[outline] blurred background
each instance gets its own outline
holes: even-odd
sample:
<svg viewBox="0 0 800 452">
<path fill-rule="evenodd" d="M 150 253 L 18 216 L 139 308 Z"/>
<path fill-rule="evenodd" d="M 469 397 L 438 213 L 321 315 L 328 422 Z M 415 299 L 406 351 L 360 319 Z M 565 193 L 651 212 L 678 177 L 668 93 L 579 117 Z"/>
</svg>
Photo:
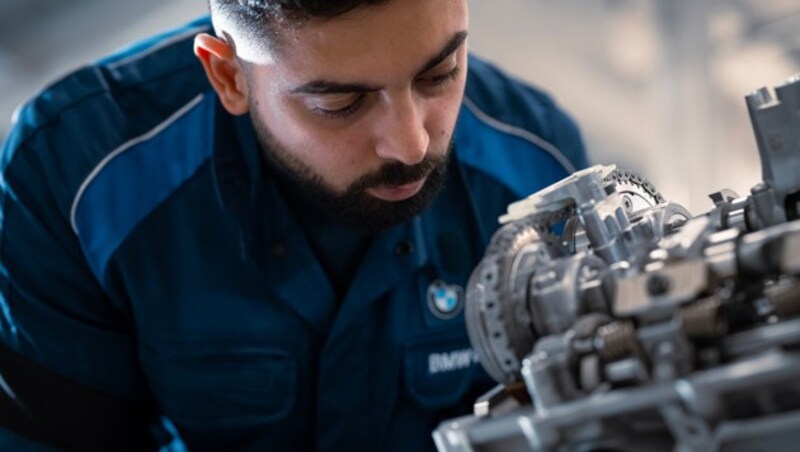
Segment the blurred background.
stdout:
<svg viewBox="0 0 800 452">
<path fill-rule="evenodd" d="M 800 1 L 789 0 L 471 0 L 471 49 L 551 93 L 581 125 L 592 163 L 613 163 L 639 172 L 648 177 L 667 198 L 683 204 L 696 214 L 711 208 L 708 193 L 730 187 L 742 195 L 761 177 L 758 155 L 743 97 L 760 86 L 776 86 L 800 71 Z M 14 109 L 43 86 L 68 71 L 139 38 L 179 24 L 205 13 L 205 0 L 70 0 L 0 0 L 0 140 L 8 132 Z"/>
</svg>

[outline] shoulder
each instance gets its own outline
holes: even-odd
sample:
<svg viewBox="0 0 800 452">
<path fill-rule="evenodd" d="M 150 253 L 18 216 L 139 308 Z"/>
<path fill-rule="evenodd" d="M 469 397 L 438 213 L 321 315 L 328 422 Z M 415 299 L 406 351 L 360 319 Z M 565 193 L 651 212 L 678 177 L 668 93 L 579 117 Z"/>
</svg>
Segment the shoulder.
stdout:
<svg viewBox="0 0 800 452">
<path fill-rule="evenodd" d="M 22 178 L 31 171 L 45 172 L 56 188 L 56 196 L 63 196 L 59 204 L 69 205 L 88 177 L 123 149 L 146 142 L 173 125 L 179 126 L 178 118 L 191 110 L 209 90 L 203 71 L 193 54 L 192 48 L 194 35 L 209 28 L 208 20 L 202 19 L 142 42 L 76 70 L 43 89 L 19 109 L 8 137 L 3 145 L 0 169 L 5 175 L 15 174 Z"/>
<path fill-rule="evenodd" d="M 116 238 L 124 236 L 124 229 L 130 227 L 190 176 L 201 163 L 211 156 L 215 100 L 202 68 L 193 53 L 193 38 L 197 33 L 210 30 L 209 20 L 203 18 L 186 25 L 135 44 L 114 54 L 82 67 L 43 89 L 20 109 L 0 155 L 0 167 L 5 211 L 12 211 L 8 201 L 26 211 L 36 212 L 40 221 L 49 224 L 68 224 L 79 237 L 86 253 L 101 245 L 93 242 L 108 235 L 112 229 Z M 3 221 L 15 221 L 7 215 Z"/>
<path fill-rule="evenodd" d="M 544 91 L 512 77 L 486 61 L 471 54 L 469 61 L 469 71 L 463 104 L 455 136 L 459 158 L 465 166 L 497 181 L 518 196 L 525 196 L 587 165 L 585 152 L 578 128 L 570 116 Z"/>
<path fill-rule="evenodd" d="M 77 128 L 77 132 L 108 131 L 107 127 L 99 128 L 97 123 L 91 123 L 90 119 L 98 120 L 100 115 L 112 117 L 116 112 L 127 118 L 136 118 L 138 123 L 157 120 L 182 99 L 193 88 L 184 84 L 195 75 L 202 75 L 192 52 L 193 38 L 197 33 L 209 29 L 209 22 L 204 18 L 134 44 L 129 47 L 72 71 L 39 91 L 15 113 L 13 128 L 5 147 L 20 147 L 35 139 L 37 135 L 44 133 L 56 134 Z M 133 127 L 128 127 L 119 134 L 136 132 Z"/>
</svg>

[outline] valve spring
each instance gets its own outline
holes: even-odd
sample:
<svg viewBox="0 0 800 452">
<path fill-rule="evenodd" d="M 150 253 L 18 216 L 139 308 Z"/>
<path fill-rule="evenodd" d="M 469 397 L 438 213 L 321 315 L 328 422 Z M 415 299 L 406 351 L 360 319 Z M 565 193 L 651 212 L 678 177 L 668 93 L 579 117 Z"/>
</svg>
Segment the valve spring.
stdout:
<svg viewBox="0 0 800 452">
<path fill-rule="evenodd" d="M 728 326 L 724 315 L 722 299 L 716 297 L 711 297 L 702 299 L 681 308 L 678 314 L 679 318 L 688 337 L 693 338 L 712 338 L 719 337 L 726 334 L 728 330 Z"/>
<path fill-rule="evenodd" d="M 613 361 L 634 353 L 637 347 L 635 327 L 629 322 L 616 321 L 599 327 L 595 339 L 595 346 L 602 358 L 608 361 Z"/>
</svg>

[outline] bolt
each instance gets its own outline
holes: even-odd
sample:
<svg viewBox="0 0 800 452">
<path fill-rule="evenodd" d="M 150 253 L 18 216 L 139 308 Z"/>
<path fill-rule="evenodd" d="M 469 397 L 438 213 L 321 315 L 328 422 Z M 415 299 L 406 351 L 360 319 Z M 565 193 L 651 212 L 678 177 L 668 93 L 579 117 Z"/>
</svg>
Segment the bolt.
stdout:
<svg viewBox="0 0 800 452">
<path fill-rule="evenodd" d="M 658 274 L 654 274 L 648 279 L 647 284 L 647 290 L 649 295 L 654 296 L 658 296 L 663 295 L 669 292 L 671 284 L 671 282 L 669 278 L 663 275 Z"/>
<path fill-rule="evenodd" d="M 628 212 L 632 212 L 633 208 L 633 202 L 630 197 L 630 196 L 625 195 L 624 197 L 623 195 L 623 205 L 626 211 Z"/>
</svg>

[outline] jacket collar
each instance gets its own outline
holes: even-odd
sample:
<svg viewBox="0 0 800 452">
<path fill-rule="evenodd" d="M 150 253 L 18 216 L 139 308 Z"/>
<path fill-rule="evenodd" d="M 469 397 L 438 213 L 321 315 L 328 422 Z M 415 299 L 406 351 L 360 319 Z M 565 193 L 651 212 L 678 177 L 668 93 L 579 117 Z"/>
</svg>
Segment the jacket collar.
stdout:
<svg viewBox="0 0 800 452">
<path fill-rule="evenodd" d="M 453 155 L 444 189 L 426 210 L 409 222 L 394 227 L 378 235 L 370 246 L 346 296 L 338 311 L 334 290 L 285 200 L 261 161 L 260 150 L 248 116 L 232 117 L 219 106 L 217 112 L 214 159 L 214 171 L 219 199 L 227 211 L 237 218 L 241 227 L 241 240 L 247 252 L 263 272 L 268 289 L 277 295 L 323 336 L 343 328 L 357 318 L 366 306 L 375 301 L 417 270 L 429 264 L 435 267 L 437 273 L 451 282 L 466 280 L 484 245 L 474 225 L 476 219 L 472 201 L 459 167 L 457 155 Z"/>
</svg>

